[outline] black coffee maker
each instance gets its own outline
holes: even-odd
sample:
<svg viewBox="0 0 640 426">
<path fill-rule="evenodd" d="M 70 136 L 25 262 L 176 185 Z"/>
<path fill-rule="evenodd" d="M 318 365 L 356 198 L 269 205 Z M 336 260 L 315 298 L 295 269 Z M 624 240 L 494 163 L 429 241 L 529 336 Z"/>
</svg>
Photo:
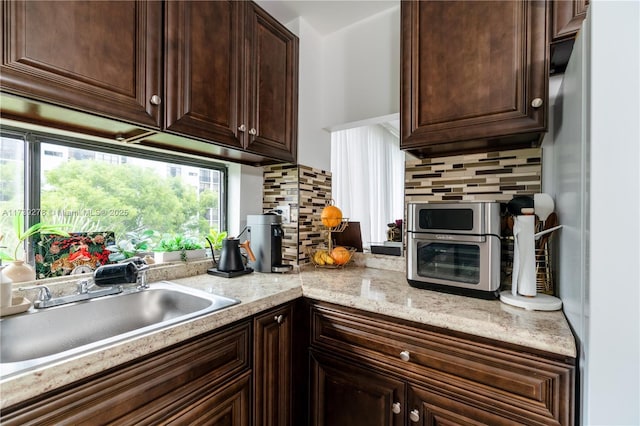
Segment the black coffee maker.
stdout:
<svg viewBox="0 0 640 426">
<path fill-rule="evenodd" d="M 282 227 L 282 217 L 275 213 L 268 213 L 260 215 L 247 215 L 247 236 L 255 254 L 255 261 L 249 261 L 248 265 L 259 272 L 286 272 L 292 270 L 292 265 L 283 264 L 282 253 L 282 245 L 284 234 Z"/>
</svg>

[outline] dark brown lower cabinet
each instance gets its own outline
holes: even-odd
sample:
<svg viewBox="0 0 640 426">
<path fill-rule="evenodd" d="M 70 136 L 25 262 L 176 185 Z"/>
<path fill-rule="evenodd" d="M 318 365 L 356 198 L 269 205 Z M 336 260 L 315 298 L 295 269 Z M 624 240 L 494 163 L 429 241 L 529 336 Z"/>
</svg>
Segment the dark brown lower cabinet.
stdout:
<svg viewBox="0 0 640 426">
<path fill-rule="evenodd" d="M 404 417 L 402 408 L 404 404 L 405 384 L 401 380 L 373 371 L 360 368 L 349 362 L 311 351 L 311 393 L 313 397 L 311 404 L 311 426 L 355 426 L 359 425 L 376 426 L 399 426 L 404 424 Z"/>
<path fill-rule="evenodd" d="M 120 425 L 199 424 L 240 426 L 251 425 L 251 385 L 250 352 L 251 322 L 247 320 L 234 326 L 200 336 L 194 339 L 144 357 L 127 364 L 24 402 L 3 410 L 0 422 L 4 425 L 91 425 L 116 424 Z"/>
<path fill-rule="evenodd" d="M 311 301 L 310 306 L 311 426 L 430 425 L 574 425 L 575 359 L 511 345 L 336 305 Z"/>
<path fill-rule="evenodd" d="M 268 311 L 255 317 L 254 324 L 254 424 L 262 426 L 288 426 L 292 424 L 292 346 L 293 304 L 288 304 Z"/>
</svg>

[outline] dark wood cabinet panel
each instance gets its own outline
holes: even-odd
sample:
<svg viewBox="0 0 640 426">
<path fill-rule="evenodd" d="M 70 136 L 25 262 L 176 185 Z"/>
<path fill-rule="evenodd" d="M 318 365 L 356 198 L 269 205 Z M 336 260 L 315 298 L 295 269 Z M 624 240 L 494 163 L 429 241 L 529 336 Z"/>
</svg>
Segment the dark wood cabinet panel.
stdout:
<svg viewBox="0 0 640 426">
<path fill-rule="evenodd" d="M 0 72 L 2 91 L 71 108 L 156 128 L 161 126 L 161 111 L 152 101 L 153 96 L 161 96 L 162 72 L 161 68 L 162 46 L 162 4 L 158 2 L 132 1 L 59 2 L 43 1 L 3 1 L 1 6 L 2 14 L 3 56 Z"/>
<path fill-rule="evenodd" d="M 297 109 L 298 87 L 298 38 L 276 21 L 262 9 L 253 3 L 247 3 L 246 34 L 246 49 L 245 58 L 249 58 L 247 87 L 248 93 L 247 103 L 248 109 L 245 135 L 246 141 L 246 148 L 250 151 L 278 158 L 285 161 L 296 162 L 297 156 Z"/>
<path fill-rule="evenodd" d="M 465 424 L 463 419 L 486 419 L 487 424 L 529 424 L 542 425 L 553 424 L 572 425 L 574 420 L 575 360 L 492 341 L 435 329 L 335 305 L 316 302 L 311 305 L 311 346 L 314 351 L 336 357 L 370 370 L 372 375 L 383 373 L 400 379 L 416 390 L 417 399 L 410 395 L 404 414 L 408 416 L 415 410 L 421 419 L 430 418 L 429 422 L 419 424 L 436 424 L 440 418 L 442 424 L 448 424 L 444 419 L 454 424 Z M 469 413 L 460 417 L 458 423 L 446 416 L 450 413 Z"/>
<path fill-rule="evenodd" d="M 166 3 L 166 19 L 167 37 L 165 49 L 166 63 L 166 127 L 167 131 L 214 141 L 237 148 L 243 148 L 242 142 L 238 137 L 238 121 L 242 113 L 242 103 L 243 83 L 241 72 L 242 22 L 242 2 L 232 1 L 205 2 L 201 1 L 171 1 Z"/>
<path fill-rule="evenodd" d="M 404 405 L 405 385 L 401 380 L 365 369 L 360 368 L 351 363 L 312 351 L 311 362 L 311 426 L 399 426 L 404 424 L 403 409 Z"/>
<path fill-rule="evenodd" d="M 250 413 L 251 377 L 250 373 L 245 373 L 244 375 L 225 387 L 213 392 L 175 414 L 170 417 L 164 417 L 154 424 L 181 425 L 188 425 L 192 426 L 201 425 L 226 426 L 250 426 Z"/>
<path fill-rule="evenodd" d="M 3 410 L 2 425 L 47 424 L 89 425 L 115 423 L 120 424 L 155 425 L 175 416 L 177 423 L 210 407 L 219 407 L 218 424 L 246 425 L 250 416 L 250 352 L 251 322 L 245 322 L 217 332 L 206 334 L 190 341 L 142 358 L 133 362 Z M 237 386 L 224 384 L 238 377 Z"/>
<path fill-rule="evenodd" d="M 436 426 L 440 425 L 453 426 L 476 426 L 481 424 L 485 425 L 500 426 L 511 426 L 524 423 L 505 418 L 491 411 L 486 411 L 465 403 L 459 401 L 446 395 L 439 394 L 415 387 L 409 388 L 409 408 L 411 411 L 411 424 L 418 426 Z"/>
<path fill-rule="evenodd" d="M 1 0 L 3 57 L 0 67 L 0 82 L 3 96 L 16 96 L 3 101 L 1 114 L 14 122 L 47 127 L 54 133 L 70 131 L 91 139 L 136 143 L 141 146 L 255 165 L 297 161 L 298 38 L 254 3 L 241 1 L 15 1 Z"/>
<path fill-rule="evenodd" d="M 556 42 L 568 39 L 574 39 L 584 20 L 585 19 L 589 1 L 587 0 L 552 0 L 552 42 Z"/>
<path fill-rule="evenodd" d="M 401 147 L 421 157 L 439 155 L 520 147 L 538 143 L 547 126 L 548 76 L 548 4 L 544 1 L 496 2 L 488 1 L 402 1 L 401 6 L 402 38 L 401 112 Z"/>
<path fill-rule="evenodd" d="M 264 426 L 287 426 L 292 424 L 292 348 L 293 308 L 291 304 L 268 311 L 256 317 L 254 321 L 254 362 L 253 366 L 254 378 L 254 424 Z"/>
</svg>

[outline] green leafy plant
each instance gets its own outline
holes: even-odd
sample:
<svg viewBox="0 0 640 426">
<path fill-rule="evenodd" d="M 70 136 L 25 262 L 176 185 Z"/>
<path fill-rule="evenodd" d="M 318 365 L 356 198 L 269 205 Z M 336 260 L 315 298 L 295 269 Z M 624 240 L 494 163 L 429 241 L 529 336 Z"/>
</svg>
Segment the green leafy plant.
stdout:
<svg viewBox="0 0 640 426">
<path fill-rule="evenodd" d="M 222 247 L 222 241 L 227 238 L 228 234 L 226 231 L 220 231 L 220 232 L 215 229 L 211 228 L 208 235 L 205 237 L 212 245 L 214 250 L 220 250 Z"/>
<path fill-rule="evenodd" d="M 153 238 L 156 234 L 156 231 L 147 229 L 140 232 L 138 231 L 133 231 L 125 233 L 126 239 L 119 240 L 116 244 L 107 246 L 106 249 L 112 253 L 109 256 L 109 261 L 116 262 L 133 257 L 141 253 L 151 251 Z"/>
<path fill-rule="evenodd" d="M 36 223 L 23 232 L 24 226 L 24 216 L 19 214 L 14 217 L 13 223 L 14 231 L 18 241 L 13 252 L 13 257 L 8 253 L 0 252 L 0 259 L 8 261 L 14 261 L 18 260 L 18 253 L 24 241 L 40 233 L 52 234 L 67 237 L 71 236 L 60 228 L 68 226 L 63 224 L 55 225 Z"/>
<path fill-rule="evenodd" d="M 182 235 L 165 235 L 154 249 L 154 251 L 169 252 L 185 250 L 189 250 L 202 249 L 202 245 L 198 243 L 196 239 L 190 237 L 186 237 Z"/>
<path fill-rule="evenodd" d="M 171 252 L 180 251 L 181 253 L 180 257 L 183 262 L 187 260 L 186 250 L 190 250 L 203 249 L 202 245 L 193 238 L 180 235 L 165 235 L 160 241 L 153 251 L 162 252 Z"/>
</svg>

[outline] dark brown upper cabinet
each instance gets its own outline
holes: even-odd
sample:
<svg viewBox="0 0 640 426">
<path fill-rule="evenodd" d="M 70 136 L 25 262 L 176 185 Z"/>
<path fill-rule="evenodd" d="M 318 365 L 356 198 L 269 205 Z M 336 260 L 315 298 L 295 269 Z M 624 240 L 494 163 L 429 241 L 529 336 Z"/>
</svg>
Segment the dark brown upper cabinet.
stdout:
<svg viewBox="0 0 640 426">
<path fill-rule="evenodd" d="M 401 100 L 401 148 L 421 157 L 428 157 L 529 147 L 538 144 L 547 128 L 548 76 L 548 7 L 546 1 L 402 1 L 401 6 L 402 43 Z"/>
<path fill-rule="evenodd" d="M 1 67 L 2 115 L 16 122 L 73 132 L 94 139 L 134 143 L 144 146 L 255 165 L 297 161 L 298 38 L 251 1 L 140 1 L 88 1 L 52 2 L 48 1 L 2 2 L 3 61 Z"/>
<path fill-rule="evenodd" d="M 245 35 L 245 57 L 250 63 L 244 68 L 248 71 L 247 86 L 247 112 L 245 116 L 246 128 L 244 132 L 247 150 L 266 155 L 275 155 L 279 158 L 295 163 L 297 150 L 297 109 L 298 87 L 298 38 L 280 24 L 256 4 L 247 2 L 247 7 Z"/>
<path fill-rule="evenodd" d="M 129 122 L 139 123 L 158 130 L 161 126 L 161 109 L 157 106 L 161 102 L 162 78 L 161 60 L 162 54 L 162 6 L 161 2 L 129 1 L 97 1 L 93 2 L 65 1 L 6 1 L 1 4 L 3 55 L 0 70 L 0 82 L 2 91 L 30 99 L 34 99 Z"/>
<path fill-rule="evenodd" d="M 552 17 L 551 22 L 552 38 L 550 48 L 550 74 L 562 73 L 566 68 L 572 51 L 575 38 L 586 16 L 586 12 L 588 7 L 588 0 L 552 0 Z"/>
<path fill-rule="evenodd" d="M 552 42 L 556 42 L 568 39 L 574 39 L 585 17 L 589 2 L 588 0 L 554 0 L 552 4 L 553 11 L 552 26 Z"/>
<path fill-rule="evenodd" d="M 241 75 L 242 65 L 242 2 L 226 1 L 203 2 L 171 1 L 166 3 L 166 26 L 167 42 L 165 47 L 166 81 L 166 128 L 168 132 L 210 140 L 237 148 L 244 148 L 237 131 L 242 113 L 243 80 Z"/>
</svg>

